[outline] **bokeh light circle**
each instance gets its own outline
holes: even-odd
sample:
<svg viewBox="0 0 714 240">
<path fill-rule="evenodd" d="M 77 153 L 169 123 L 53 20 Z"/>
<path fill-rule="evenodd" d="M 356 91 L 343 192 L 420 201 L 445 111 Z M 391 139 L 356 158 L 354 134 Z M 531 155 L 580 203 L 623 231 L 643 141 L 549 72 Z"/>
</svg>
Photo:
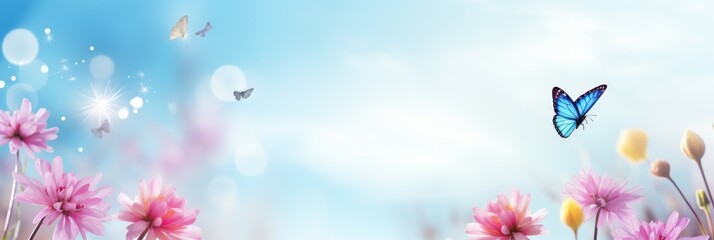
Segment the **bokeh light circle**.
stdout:
<svg viewBox="0 0 714 240">
<path fill-rule="evenodd" d="M 111 58 L 104 55 L 100 55 L 93 58 L 90 62 L 90 72 L 94 80 L 104 80 L 109 79 L 113 75 L 114 71 L 114 64 Z"/>
<path fill-rule="evenodd" d="M 129 112 L 127 108 L 125 107 L 123 107 L 117 112 L 118 118 L 123 119 L 127 119 L 129 115 Z"/>
<path fill-rule="evenodd" d="M 130 100 L 130 104 L 133 108 L 138 109 L 142 107 L 144 102 L 143 101 L 141 97 L 136 96 Z"/>
<path fill-rule="evenodd" d="M 6 85 L 5 81 L 1 80 L 0 81 L 0 89 L 5 87 Z"/>
<path fill-rule="evenodd" d="M 257 176 L 261 174 L 265 171 L 267 164 L 267 155 L 263 147 L 256 143 L 245 143 L 238 147 L 235 153 L 235 157 L 234 161 L 235 165 L 241 174 L 248 176 Z"/>
<path fill-rule="evenodd" d="M 40 67 L 40 71 L 45 74 L 49 71 L 49 69 L 47 65 L 44 64 Z"/>
<path fill-rule="evenodd" d="M 246 87 L 246 78 L 242 70 L 236 66 L 232 65 L 223 65 L 214 71 L 211 77 L 210 84 L 211 82 L 211 89 L 214 96 L 223 101 L 235 101 L 235 98 L 233 94 L 234 90 L 243 91 Z"/>
<path fill-rule="evenodd" d="M 26 29 L 14 29 L 5 36 L 2 43 L 2 51 L 4 56 L 7 60 L 9 62 L 16 65 L 24 65 L 33 61 L 39 52 L 38 41 L 34 34 L 30 31 Z"/>
<path fill-rule="evenodd" d="M 51 29 L 49 28 L 45 28 L 44 31 L 45 34 L 47 35 L 51 34 Z"/>
<path fill-rule="evenodd" d="M 238 200 L 238 188 L 236 183 L 231 177 L 223 175 L 219 175 L 212 178 L 208 185 L 206 189 L 206 195 L 211 203 L 218 209 L 232 209 L 236 208 Z"/>
<path fill-rule="evenodd" d="M 20 82 L 28 85 L 32 87 L 36 92 L 45 86 L 47 82 L 48 76 L 46 73 L 43 73 L 43 66 L 47 67 L 41 60 L 36 59 L 30 63 L 19 68 L 19 74 L 18 79 L 19 77 Z"/>
<path fill-rule="evenodd" d="M 39 105 L 37 101 L 37 96 L 34 89 L 29 85 L 21 83 L 17 83 L 19 84 L 15 84 L 8 88 L 6 96 L 6 103 L 9 110 L 16 110 L 20 108 L 23 99 L 26 98 L 35 106 Z"/>
</svg>

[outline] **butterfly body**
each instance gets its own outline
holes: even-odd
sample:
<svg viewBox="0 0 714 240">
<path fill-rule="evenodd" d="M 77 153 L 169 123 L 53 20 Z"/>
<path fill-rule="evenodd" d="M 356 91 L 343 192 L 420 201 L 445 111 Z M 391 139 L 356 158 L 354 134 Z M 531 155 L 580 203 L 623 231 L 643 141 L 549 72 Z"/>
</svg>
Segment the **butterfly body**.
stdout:
<svg viewBox="0 0 714 240">
<path fill-rule="evenodd" d="M 552 90 L 553 105 L 555 113 L 553 120 L 553 124 L 557 132 L 561 137 L 566 138 L 570 136 L 572 132 L 585 122 L 588 112 L 594 105 L 602 95 L 606 89 L 608 85 L 602 84 L 590 90 L 573 101 L 565 91 L 558 87 L 554 87 Z"/>
<path fill-rule="evenodd" d="M 250 88 L 243 91 L 234 91 L 233 93 L 236 100 L 236 101 L 240 101 L 242 99 L 246 99 L 250 96 L 253 91 L 253 88 Z"/>
</svg>

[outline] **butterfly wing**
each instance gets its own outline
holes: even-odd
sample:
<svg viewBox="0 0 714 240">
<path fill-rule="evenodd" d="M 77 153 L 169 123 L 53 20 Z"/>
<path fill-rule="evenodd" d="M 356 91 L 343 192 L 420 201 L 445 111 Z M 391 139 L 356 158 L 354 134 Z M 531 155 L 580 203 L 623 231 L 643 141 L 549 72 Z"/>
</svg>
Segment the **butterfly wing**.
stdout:
<svg viewBox="0 0 714 240">
<path fill-rule="evenodd" d="M 556 115 L 553 118 L 553 124 L 556 130 L 561 137 L 565 138 L 569 137 L 577 126 L 577 121 L 581 116 L 575 104 L 565 91 L 558 87 L 554 87 L 552 91 L 553 103 L 554 110 Z"/>
<path fill-rule="evenodd" d="M 569 118 L 564 117 L 559 115 L 555 115 L 553 118 L 553 123 L 557 132 L 562 138 L 566 138 L 570 136 L 576 127 L 576 120 Z"/>
<path fill-rule="evenodd" d="M 212 28 L 212 26 L 210 22 L 207 22 L 204 28 L 206 31 L 210 31 Z"/>
<path fill-rule="evenodd" d="M 201 37 L 205 37 L 205 31 L 207 30 L 202 30 L 197 32 L 194 34 Z"/>
<path fill-rule="evenodd" d="M 240 101 L 242 97 L 242 93 L 238 91 L 234 91 L 233 94 L 236 100 L 239 101 Z"/>
<path fill-rule="evenodd" d="M 101 139 L 103 134 L 102 133 L 101 129 L 99 128 L 92 128 L 91 131 L 94 135 L 96 137 Z"/>
<path fill-rule="evenodd" d="M 254 88 L 250 88 L 246 90 L 241 93 L 241 94 L 245 100 L 246 99 L 249 97 L 250 97 L 251 93 L 252 93 Z"/>
<path fill-rule="evenodd" d="M 107 119 L 105 119 L 102 123 L 99 129 L 102 131 L 107 132 L 105 133 L 110 133 L 111 131 L 109 123 Z"/>
<path fill-rule="evenodd" d="M 172 29 L 169 35 L 169 40 L 173 40 L 179 38 L 183 38 L 186 36 L 187 28 L 187 23 L 188 19 L 186 14 L 185 16 L 181 17 L 179 20 Z"/>
<path fill-rule="evenodd" d="M 583 116 L 590 110 L 602 95 L 606 89 L 608 85 L 602 84 L 590 90 L 581 96 L 575 101 L 575 105 L 580 115 Z"/>
</svg>

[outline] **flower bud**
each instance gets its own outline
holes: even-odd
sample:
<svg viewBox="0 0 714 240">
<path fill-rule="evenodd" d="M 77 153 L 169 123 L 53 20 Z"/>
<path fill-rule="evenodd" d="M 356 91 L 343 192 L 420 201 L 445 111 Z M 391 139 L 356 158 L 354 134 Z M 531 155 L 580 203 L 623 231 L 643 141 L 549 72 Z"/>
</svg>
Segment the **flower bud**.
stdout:
<svg viewBox="0 0 714 240">
<path fill-rule="evenodd" d="M 696 191 L 697 206 L 698 204 L 699 208 L 705 211 L 708 211 L 709 209 L 710 201 L 707 196 L 705 191 L 702 189 L 700 189 Z"/>
<path fill-rule="evenodd" d="M 638 163 L 646 160 L 647 141 L 647 135 L 644 131 L 636 129 L 626 129 L 621 132 L 618 142 L 617 148 L 618 152 L 628 160 L 633 163 Z"/>
<path fill-rule="evenodd" d="M 705 145 L 703 140 L 700 136 L 693 132 L 689 130 L 687 130 L 684 135 L 681 142 L 681 149 L 685 156 L 695 161 L 699 164 L 700 163 L 705 151 Z"/>
<path fill-rule="evenodd" d="M 582 208 L 578 202 L 571 198 L 566 198 L 563 202 L 561 208 L 561 218 L 562 222 L 573 230 L 573 232 L 577 232 L 578 228 L 582 224 L 584 216 L 583 213 Z"/>
<path fill-rule="evenodd" d="M 656 160 L 651 164 L 650 173 L 655 176 L 660 177 L 666 178 L 670 178 L 670 165 L 668 161 L 664 160 L 658 160 L 660 159 Z"/>
</svg>

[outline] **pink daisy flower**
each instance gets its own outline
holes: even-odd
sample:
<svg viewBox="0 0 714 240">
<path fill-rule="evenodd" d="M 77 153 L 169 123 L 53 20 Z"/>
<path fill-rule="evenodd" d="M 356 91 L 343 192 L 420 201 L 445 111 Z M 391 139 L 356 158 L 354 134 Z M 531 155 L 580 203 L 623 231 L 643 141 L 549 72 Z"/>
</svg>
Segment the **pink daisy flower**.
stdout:
<svg viewBox="0 0 714 240">
<path fill-rule="evenodd" d="M 626 181 L 619 185 L 613 178 L 605 176 L 598 176 L 589 171 L 583 170 L 580 175 L 574 177 L 571 182 L 567 183 L 564 188 L 564 194 L 571 197 L 581 204 L 588 219 L 596 216 L 598 211 L 600 211 L 600 216 L 597 224 L 599 228 L 604 223 L 613 223 L 613 220 L 624 221 L 630 216 L 635 214 L 628 204 L 642 198 L 638 194 L 640 188 L 632 189 L 625 189 Z"/>
<path fill-rule="evenodd" d="M 121 193 L 118 200 L 127 210 L 120 211 L 117 217 L 123 221 L 131 222 L 127 229 L 126 239 L 135 239 L 145 236 L 143 239 L 150 240 L 160 239 L 165 240 L 188 240 L 201 239 L 201 229 L 193 225 L 199 212 L 197 209 L 187 209 L 185 200 L 175 195 L 175 189 L 172 185 L 162 186 L 162 177 L 153 177 L 148 184 L 142 180 L 139 185 L 139 195 L 132 200 L 127 196 Z"/>
<path fill-rule="evenodd" d="M 544 233 L 543 225 L 538 223 L 547 215 L 545 208 L 531 214 L 528 207 L 530 200 L 530 194 L 523 195 L 515 188 L 508 199 L 505 194 L 499 194 L 496 201 L 490 202 L 486 205 L 486 209 L 473 208 L 475 223 L 469 223 L 466 227 L 466 232 L 470 240 L 526 240 L 530 236 L 539 235 Z"/>
<path fill-rule="evenodd" d="M 637 224 L 636 222 L 629 227 L 627 227 L 615 232 L 614 237 L 615 240 L 649 240 L 653 239 L 660 240 L 708 240 L 710 236 L 686 237 L 679 238 L 679 236 L 691 220 L 685 217 L 679 218 L 679 214 L 675 211 L 670 216 L 666 223 L 663 223 L 659 220 L 648 223 L 644 222 Z"/>
<path fill-rule="evenodd" d="M 79 178 L 72 173 L 64 173 L 61 157 L 55 157 L 52 166 L 48 161 L 39 159 L 35 162 L 37 172 L 44 181 L 44 184 L 34 179 L 29 178 L 21 174 L 13 173 L 14 178 L 26 189 L 15 197 L 18 201 L 40 205 L 46 207 L 34 217 L 33 224 L 43 221 L 45 225 L 51 225 L 55 220 L 59 219 L 53 235 L 55 240 L 74 240 L 79 233 L 86 240 L 86 232 L 101 236 L 104 230 L 102 223 L 111 220 L 107 212 L 111 206 L 102 200 L 111 194 L 111 189 L 107 187 L 93 189 L 101 177 L 100 173 L 90 178 Z"/>
<path fill-rule="evenodd" d="M 49 113 L 42 107 L 34 115 L 32 112 L 32 105 L 28 99 L 23 99 L 21 108 L 10 115 L 9 112 L 0 111 L 0 145 L 8 143 L 12 154 L 16 154 L 23 147 L 29 149 L 31 153 L 36 153 L 42 150 L 49 152 L 53 151 L 52 147 L 47 145 L 47 141 L 53 140 L 57 138 L 58 128 L 54 127 L 46 130 Z"/>
</svg>

